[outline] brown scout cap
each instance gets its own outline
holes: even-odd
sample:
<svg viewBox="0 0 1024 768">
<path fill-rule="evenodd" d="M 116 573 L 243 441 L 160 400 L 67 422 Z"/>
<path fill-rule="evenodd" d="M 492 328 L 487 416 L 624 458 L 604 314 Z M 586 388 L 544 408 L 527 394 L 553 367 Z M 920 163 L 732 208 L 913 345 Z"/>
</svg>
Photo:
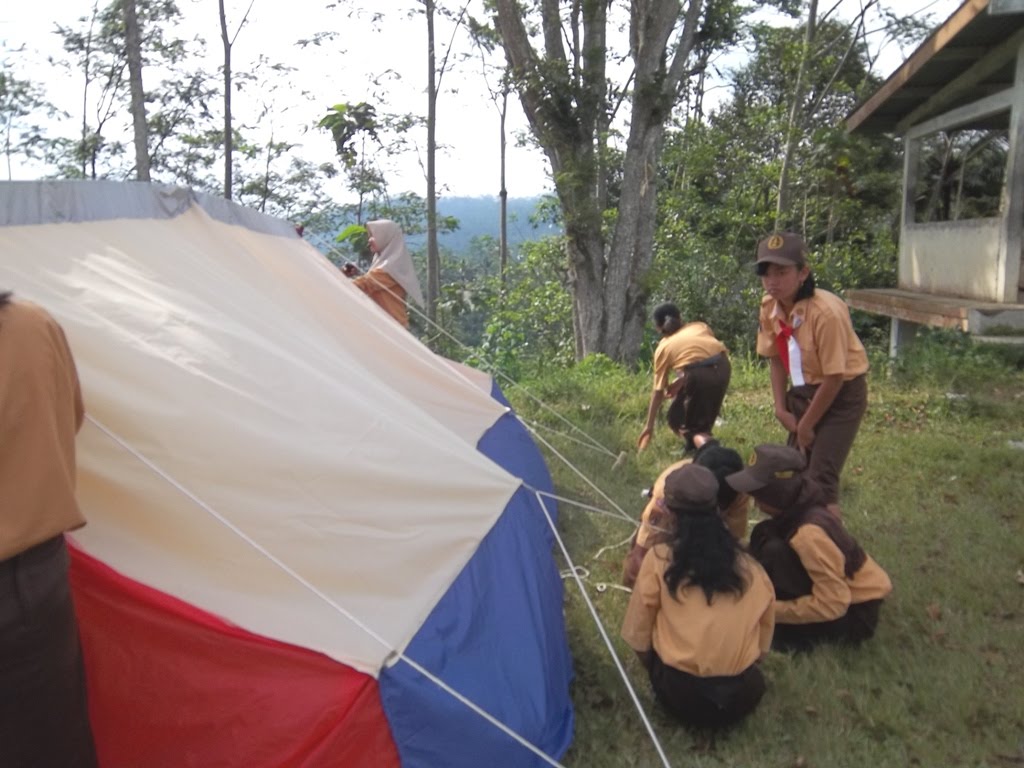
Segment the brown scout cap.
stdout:
<svg viewBox="0 0 1024 768">
<path fill-rule="evenodd" d="M 717 506 L 718 482 L 714 474 L 705 467 L 693 464 L 689 464 L 670 473 L 665 480 L 664 489 L 664 503 L 670 508 L 687 508 Z"/>
<path fill-rule="evenodd" d="M 771 263 L 786 265 L 794 264 L 799 265 L 806 263 L 807 248 L 803 238 L 794 233 L 786 232 L 772 234 L 764 238 L 758 243 L 756 264 Z"/>
<path fill-rule="evenodd" d="M 739 472 L 727 476 L 726 481 L 731 487 L 740 492 L 750 493 L 780 480 L 790 480 L 806 467 L 806 458 L 799 450 L 784 445 L 764 444 L 756 447 L 747 467 Z"/>
</svg>

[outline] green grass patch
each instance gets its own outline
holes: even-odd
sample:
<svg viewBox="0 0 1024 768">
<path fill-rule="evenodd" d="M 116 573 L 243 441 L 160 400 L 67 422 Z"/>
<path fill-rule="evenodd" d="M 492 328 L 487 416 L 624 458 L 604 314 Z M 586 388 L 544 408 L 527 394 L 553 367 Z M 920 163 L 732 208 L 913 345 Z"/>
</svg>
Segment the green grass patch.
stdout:
<svg viewBox="0 0 1024 768">
<path fill-rule="evenodd" d="M 772 652 L 764 666 L 770 689 L 756 712 L 740 726 L 714 737 L 676 725 L 655 705 L 644 673 L 617 634 L 629 595 L 608 585 L 617 584 L 628 538 L 643 505 L 640 490 L 650 485 L 664 466 L 680 456 L 681 444 L 660 421 L 651 448 L 638 456 L 634 446 L 645 416 L 651 378 L 598 359 L 507 391 L 519 414 L 536 428 L 560 495 L 603 510 L 596 512 L 561 503 L 559 528 L 575 565 L 585 569 L 585 586 L 673 765 L 862 768 L 866 766 L 1024 766 L 1024 588 L 1019 575 L 1024 567 L 1024 373 L 992 352 L 944 337 L 925 341 L 914 356 L 894 364 L 877 357 L 870 379 L 869 410 L 843 475 L 842 500 L 846 525 L 891 575 L 896 590 L 884 606 L 878 635 L 859 649 L 825 647 L 797 658 Z M 577 717 L 576 739 L 564 763 L 575 768 L 662 765 L 574 581 L 565 581 L 565 610 L 576 673 L 573 691 Z M 754 362 L 737 360 L 717 435 L 746 458 L 756 444 L 784 439 L 773 416 L 767 370 Z"/>
</svg>

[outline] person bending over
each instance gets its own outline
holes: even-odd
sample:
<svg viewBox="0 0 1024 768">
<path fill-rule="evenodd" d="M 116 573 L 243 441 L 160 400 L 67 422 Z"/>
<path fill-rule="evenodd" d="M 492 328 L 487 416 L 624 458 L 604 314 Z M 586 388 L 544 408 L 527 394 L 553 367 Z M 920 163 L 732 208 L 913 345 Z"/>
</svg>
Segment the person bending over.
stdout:
<svg viewBox="0 0 1024 768">
<path fill-rule="evenodd" d="M 775 606 L 776 631 L 773 646 L 780 650 L 806 650 L 820 642 L 844 642 L 856 644 L 874 635 L 882 602 L 892 591 L 891 579 L 847 531 L 840 519 L 825 508 L 823 492 L 806 470 L 806 460 L 799 450 L 784 445 L 757 445 L 751 464 L 726 480 L 738 492 L 750 493 L 756 504 L 770 518 L 757 524 L 751 532 L 749 551 L 761 563 L 773 582 L 777 599 Z"/>
<path fill-rule="evenodd" d="M 769 235 L 758 243 L 756 269 L 765 291 L 760 310 L 757 353 L 770 361 L 770 378 L 776 417 L 788 433 L 788 444 L 804 451 L 809 457 L 809 475 L 822 486 L 826 504 L 833 513 L 840 514 L 839 501 L 840 475 L 867 407 L 867 373 L 869 365 L 865 350 L 853 328 L 848 307 L 840 297 L 817 288 L 807 260 L 807 248 L 801 236 L 786 232 Z"/>
<path fill-rule="evenodd" d="M 638 449 L 643 450 L 651 440 L 658 414 L 665 399 L 672 398 L 666 418 L 669 428 L 685 440 L 687 452 L 696 449 L 694 438 L 700 434 L 710 436 L 721 409 L 731 376 L 731 367 L 726 348 L 713 334 L 709 326 L 702 322 L 682 323 L 680 312 L 675 305 L 667 303 L 657 306 L 652 316 L 655 326 L 662 337 L 654 353 L 654 377 L 645 426 L 638 439 Z M 675 379 L 669 383 L 669 373 L 674 373 Z"/>
<path fill-rule="evenodd" d="M 643 663 L 658 701 L 682 723 L 702 727 L 720 727 L 735 723 L 753 711 L 765 692 L 765 680 L 757 664 L 770 647 L 774 622 L 774 594 L 770 580 L 760 565 L 743 551 L 721 522 L 717 506 L 718 483 L 709 469 L 690 464 L 672 472 L 665 481 L 665 505 L 675 518 L 674 533 L 670 541 L 656 544 L 645 556 L 623 620 L 621 635 Z"/>
</svg>

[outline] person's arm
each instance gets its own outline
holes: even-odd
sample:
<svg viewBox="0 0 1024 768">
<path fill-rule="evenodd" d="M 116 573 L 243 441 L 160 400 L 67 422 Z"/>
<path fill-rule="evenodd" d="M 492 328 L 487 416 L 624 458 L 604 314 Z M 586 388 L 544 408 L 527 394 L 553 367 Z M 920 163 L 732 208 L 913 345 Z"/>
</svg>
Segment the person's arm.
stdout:
<svg viewBox="0 0 1024 768">
<path fill-rule="evenodd" d="M 798 624 L 815 623 L 829 621 L 842 617 L 848 610 L 852 597 L 851 592 L 845 578 L 844 568 L 845 560 L 843 554 L 823 529 L 815 525 L 803 525 L 790 540 L 790 545 L 797 554 L 812 581 L 812 593 L 792 600 L 777 601 L 775 605 L 775 619 L 777 623 Z"/>
<path fill-rule="evenodd" d="M 758 627 L 759 631 L 759 644 L 760 650 L 759 661 L 764 659 L 769 653 L 776 623 L 775 612 L 775 597 L 774 588 L 769 578 L 762 568 L 758 576 L 762 581 L 771 597 L 759 621 Z"/>
<path fill-rule="evenodd" d="M 642 662 L 652 650 L 652 638 L 655 621 L 660 605 L 660 579 L 657 573 L 656 555 L 653 549 L 646 552 L 637 576 L 622 624 L 621 637 L 638 655 Z"/>
<path fill-rule="evenodd" d="M 638 449 L 643 449 L 652 436 L 656 419 L 665 398 L 665 396 L 662 390 L 655 388 L 651 393 L 645 426 L 638 439 L 637 443 Z"/>
<path fill-rule="evenodd" d="M 776 418 L 788 432 L 797 432 L 797 418 L 786 408 L 787 378 L 788 374 L 779 356 L 772 356 L 770 360 L 770 378 L 773 396 L 775 413 Z"/>
<path fill-rule="evenodd" d="M 807 409 L 797 424 L 796 434 L 798 447 L 805 450 L 810 448 L 815 438 L 815 429 L 818 423 L 828 410 L 836 398 L 843 384 L 843 374 L 835 374 L 825 376 L 822 382 L 818 387 Z"/>
</svg>

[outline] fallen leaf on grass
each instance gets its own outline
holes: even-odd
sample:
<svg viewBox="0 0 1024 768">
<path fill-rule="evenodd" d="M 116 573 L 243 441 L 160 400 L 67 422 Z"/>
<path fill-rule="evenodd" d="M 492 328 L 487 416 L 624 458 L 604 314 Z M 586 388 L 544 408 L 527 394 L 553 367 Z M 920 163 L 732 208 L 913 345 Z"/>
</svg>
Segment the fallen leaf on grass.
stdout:
<svg viewBox="0 0 1024 768">
<path fill-rule="evenodd" d="M 807 762 L 804 756 L 800 755 L 795 758 L 793 765 L 793 768 L 806 768 Z"/>
<path fill-rule="evenodd" d="M 941 606 L 937 603 L 932 603 L 927 606 L 926 611 L 929 617 L 934 621 L 939 621 L 942 616 L 942 610 Z"/>
<path fill-rule="evenodd" d="M 852 693 L 848 690 L 844 689 L 839 689 L 836 693 L 837 698 L 845 704 L 852 706 L 855 702 L 855 698 Z"/>
<path fill-rule="evenodd" d="M 1016 580 L 1018 584 L 1024 586 L 1024 569 L 1018 569 L 1016 576 Z"/>
<path fill-rule="evenodd" d="M 817 708 L 808 705 L 805 709 L 805 713 L 810 716 L 817 716 L 818 712 Z"/>
</svg>

